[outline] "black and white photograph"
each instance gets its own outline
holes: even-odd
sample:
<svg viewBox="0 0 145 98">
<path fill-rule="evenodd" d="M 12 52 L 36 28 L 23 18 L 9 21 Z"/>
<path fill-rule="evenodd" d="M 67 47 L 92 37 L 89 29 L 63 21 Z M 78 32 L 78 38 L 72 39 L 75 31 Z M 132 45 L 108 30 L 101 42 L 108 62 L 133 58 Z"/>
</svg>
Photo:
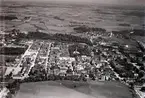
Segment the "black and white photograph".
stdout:
<svg viewBox="0 0 145 98">
<path fill-rule="evenodd" d="M 0 98 L 145 98 L 145 0 L 0 0 Z"/>
</svg>

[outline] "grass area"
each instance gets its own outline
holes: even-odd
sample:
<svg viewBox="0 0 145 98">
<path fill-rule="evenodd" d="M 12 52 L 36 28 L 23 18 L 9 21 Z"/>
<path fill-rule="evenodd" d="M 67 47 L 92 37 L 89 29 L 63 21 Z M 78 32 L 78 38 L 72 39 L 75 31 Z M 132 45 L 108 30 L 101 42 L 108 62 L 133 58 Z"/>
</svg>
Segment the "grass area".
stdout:
<svg viewBox="0 0 145 98">
<path fill-rule="evenodd" d="M 0 62 L 9 61 L 14 61 L 17 56 L 18 55 L 0 55 Z"/>
<path fill-rule="evenodd" d="M 86 83 L 88 82 L 82 82 L 64 81 L 46 81 L 48 82 L 43 82 L 27 83 L 21 84 L 20 90 L 16 96 L 16 98 L 51 98 L 86 98 L 132 98 L 132 94 L 129 89 L 129 88 L 122 84 L 118 82 L 111 82 L 113 81 L 107 82 L 97 82 L 99 81 L 92 82 Z"/>
</svg>

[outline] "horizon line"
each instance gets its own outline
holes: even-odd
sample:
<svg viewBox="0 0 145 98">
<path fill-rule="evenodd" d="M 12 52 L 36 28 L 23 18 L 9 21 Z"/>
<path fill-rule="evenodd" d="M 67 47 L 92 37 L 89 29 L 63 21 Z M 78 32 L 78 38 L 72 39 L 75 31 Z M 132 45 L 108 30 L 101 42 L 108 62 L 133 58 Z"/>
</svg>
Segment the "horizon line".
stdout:
<svg viewBox="0 0 145 98">
<path fill-rule="evenodd" d="M 65 3 L 64 4 L 66 3 L 71 4 L 77 4 L 81 5 L 79 4 L 84 5 L 84 4 L 87 5 L 101 5 L 99 6 L 103 5 L 107 5 L 120 6 L 132 6 L 141 7 L 145 7 L 145 4 L 140 5 L 142 4 L 124 4 L 110 3 L 103 3 L 89 2 L 83 2 L 79 1 L 81 2 L 67 1 L 59 1 L 55 2 L 57 1 L 51 1 L 53 0 L 48 1 L 44 0 L 45 1 L 41 1 L 37 0 L 39 1 L 35 0 L 29 0 L 31 1 L 22 0 L 24 1 L 16 0 L 2 0 L 3 3 L 4 2 L 29 2 L 42 3 L 50 3 L 61 4 Z M 0 0 L 0 1 L 1 1 L 1 0 Z"/>
</svg>

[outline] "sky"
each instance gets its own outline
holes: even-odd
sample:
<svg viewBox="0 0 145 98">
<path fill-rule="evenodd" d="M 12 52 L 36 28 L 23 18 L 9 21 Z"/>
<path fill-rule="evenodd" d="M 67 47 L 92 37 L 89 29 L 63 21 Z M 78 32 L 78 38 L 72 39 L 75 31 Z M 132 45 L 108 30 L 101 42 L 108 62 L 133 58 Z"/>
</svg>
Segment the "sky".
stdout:
<svg viewBox="0 0 145 98">
<path fill-rule="evenodd" d="M 145 0 L 24 0 L 26 1 L 35 1 L 39 2 L 37 1 L 42 2 L 50 1 L 57 2 L 68 2 L 81 3 L 91 3 L 104 4 L 113 4 L 126 5 L 145 5 Z M 9 0 L 10 1 L 24 1 L 22 0 Z M 7 0 L 5 0 L 5 1 L 9 1 Z"/>
</svg>

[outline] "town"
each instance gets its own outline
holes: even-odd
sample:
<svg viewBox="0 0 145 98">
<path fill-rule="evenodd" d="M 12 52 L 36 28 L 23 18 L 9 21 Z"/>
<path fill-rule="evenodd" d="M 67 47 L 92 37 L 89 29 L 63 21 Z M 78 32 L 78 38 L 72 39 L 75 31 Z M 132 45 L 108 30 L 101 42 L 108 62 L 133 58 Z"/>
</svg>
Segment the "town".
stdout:
<svg viewBox="0 0 145 98">
<path fill-rule="evenodd" d="M 50 81 L 61 81 L 65 80 L 76 81 L 81 81 L 85 82 L 90 81 L 118 81 L 126 85 L 133 90 L 142 98 L 143 98 L 145 89 L 145 84 L 144 86 L 145 80 L 145 46 L 141 41 L 136 41 L 138 48 L 134 48 L 129 44 L 121 44 L 114 40 L 108 41 L 111 39 L 119 37 L 111 32 L 107 34 L 109 35 L 102 34 L 106 31 L 100 30 L 103 32 L 99 33 L 99 28 L 98 32 L 95 36 L 95 33 L 87 32 L 86 33 L 87 36 L 90 37 L 90 42 L 94 45 L 88 45 L 87 43 L 67 42 L 63 41 L 45 40 L 40 39 L 30 40 L 25 39 L 20 41 L 18 45 L 10 44 L 13 43 L 8 40 L 2 39 L 2 47 L 8 48 L 13 46 L 16 53 L 16 48 L 20 48 L 17 46 L 25 47 L 21 50 L 22 54 L 16 57 L 12 60 L 6 61 L 4 66 L 2 66 L 1 75 L 1 87 L 0 98 L 10 98 L 16 93 L 18 89 L 17 87 L 22 83 L 27 82 Z M 13 29 L 14 35 L 10 37 L 16 40 L 18 35 L 16 32 L 21 32 Z M 2 37 L 3 35 L 5 33 L 2 33 Z M 118 36 L 121 37 L 123 36 Z"/>
</svg>

